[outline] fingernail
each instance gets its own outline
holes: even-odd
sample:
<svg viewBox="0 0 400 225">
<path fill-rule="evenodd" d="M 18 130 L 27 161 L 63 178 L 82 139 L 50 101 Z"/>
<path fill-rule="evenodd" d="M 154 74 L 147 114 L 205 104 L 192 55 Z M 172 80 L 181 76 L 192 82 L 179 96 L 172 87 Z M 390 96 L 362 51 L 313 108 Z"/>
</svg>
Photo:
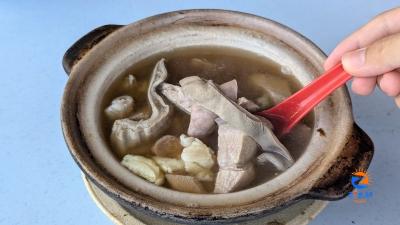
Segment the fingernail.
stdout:
<svg viewBox="0 0 400 225">
<path fill-rule="evenodd" d="M 398 108 L 400 108 L 400 95 L 396 97 L 395 98 L 395 102 Z"/>
<path fill-rule="evenodd" d="M 357 69 L 357 67 L 359 67 L 363 66 L 365 62 L 365 58 L 366 48 L 362 48 L 345 54 L 342 58 L 342 62 L 346 69 L 347 68 Z"/>
</svg>

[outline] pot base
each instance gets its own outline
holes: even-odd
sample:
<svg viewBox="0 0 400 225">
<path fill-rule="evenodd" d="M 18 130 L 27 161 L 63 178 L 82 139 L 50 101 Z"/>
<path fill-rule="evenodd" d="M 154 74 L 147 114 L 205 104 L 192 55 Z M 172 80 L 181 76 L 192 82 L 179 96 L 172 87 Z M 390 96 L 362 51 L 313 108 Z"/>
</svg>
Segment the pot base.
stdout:
<svg viewBox="0 0 400 225">
<path fill-rule="evenodd" d="M 328 203 L 327 201 L 313 200 L 304 200 L 272 215 L 253 221 L 245 222 L 241 224 L 268 225 L 307 225 L 312 220 L 325 208 Z M 114 200 L 108 196 L 82 174 L 82 178 L 86 188 L 88 191 L 91 197 L 96 204 L 102 211 L 114 224 L 121 225 L 141 225 L 152 224 L 157 225 L 166 224 L 165 220 L 160 220 L 156 218 L 150 218 L 148 217 L 139 219 L 129 213 Z"/>
</svg>

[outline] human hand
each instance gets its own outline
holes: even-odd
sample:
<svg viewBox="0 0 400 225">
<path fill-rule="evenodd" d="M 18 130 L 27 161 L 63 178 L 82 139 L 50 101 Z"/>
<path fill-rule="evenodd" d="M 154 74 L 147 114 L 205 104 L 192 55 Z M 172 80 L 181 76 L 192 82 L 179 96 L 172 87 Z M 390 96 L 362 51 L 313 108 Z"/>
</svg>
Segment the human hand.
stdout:
<svg viewBox="0 0 400 225">
<path fill-rule="evenodd" d="M 352 90 L 359 95 L 369 95 L 374 89 L 377 84 L 381 90 L 389 96 L 394 97 L 398 107 L 400 107 L 400 15 L 400 8 L 395 8 L 379 15 L 344 40 L 335 48 L 326 61 L 324 65 L 325 69 L 329 69 L 341 61 L 345 70 L 354 77 L 352 84 Z"/>
</svg>

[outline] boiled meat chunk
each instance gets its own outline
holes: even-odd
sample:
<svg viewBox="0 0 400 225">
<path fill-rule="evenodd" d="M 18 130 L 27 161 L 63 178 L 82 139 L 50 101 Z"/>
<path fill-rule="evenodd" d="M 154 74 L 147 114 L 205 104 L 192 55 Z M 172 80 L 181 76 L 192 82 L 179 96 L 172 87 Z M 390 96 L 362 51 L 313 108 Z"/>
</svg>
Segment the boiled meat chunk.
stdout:
<svg viewBox="0 0 400 225">
<path fill-rule="evenodd" d="M 206 109 L 213 112 L 220 118 L 232 126 L 247 134 L 255 140 L 268 155 L 267 160 L 274 164 L 279 170 L 284 170 L 290 167 L 294 161 L 290 154 L 273 133 L 271 129 L 259 118 L 253 115 L 225 96 L 212 81 L 206 81 L 196 76 L 191 76 L 183 79 L 179 82 L 182 87 L 183 93 L 195 101 Z"/>
<path fill-rule="evenodd" d="M 198 138 L 202 138 L 210 134 L 214 131 L 216 125 L 214 121 L 217 117 L 214 113 L 207 110 L 198 104 L 193 104 L 192 108 L 191 109 L 191 114 L 190 121 L 187 133 L 190 136 Z"/>
<path fill-rule="evenodd" d="M 273 104 L 275 104 L 279 103 L 291 95 L 291 92 L 289 84 L 286 79 L 280 76 L 279 76 L 268 74 L 259 73 L 255 73 L 248 76 L 248 79 L 251 84 L 259 88 L 269 95 L 271 99 Z"/>
<path fill-rule="evenodd" d="M 238 105 L 244 108 L 248 111 L 254 113 L 252 112 L 256 112 L 260 110 L 262 108 L 259 106 L 254 102 L 244 97 L 240 97 L 237 102 Z"/>
<path fill-rule="evenodd" d="M 182 90 L 182 87 L 164 82 L 164 83 L 160 84 L 158 88 L 158 89 L 163 96 L 164 96 L 177 107 L 188 114 L 191 114 L 192 106 L 194 104 L 195 104 L 191 98 L 187 96 L 185 96 Z M 228 82 L 221 84 L 220 87 L 223 93 L 224 93 L 230 98 L 233 100 L 236 100 L 238 91 L 238 87 L 237 82 L 235 79 Z"/>
<path fill-rule="evenodd" d="M 214 193 L 227 193 L 239 190 L 247 186 L 255 177 L 255 171 L 254 166 L 253 164 L 249 164 L 245 167 L 239 168 L 220 168 L 217 174 L 216 182 L 215 184 Z"/>
<path fill-rule="evenodd" d="M 249 136 L 240 130 L 231 126 L 219 118 L 217 119 L 218 127 L 218 152 L 217 159 L 219 167 L 214 190 L 215 193 L 226 193 L 238 190 L 248 185 L 255 178 L 254 165 L 254 158 L 258 149 L 257 143 Z"/>
<path fill-rule="evenodd" d="M 214 121 L 217 117 L 214 113 L 210 111 L 205 109 L 195 102 L 192 107 L 190 121 L 188 129 L 188 135 L 194 137 L 199 138 L 203 138 L 212 133 L 215 129 L 216 125 Z M 224 94 L 229 98 L 235 101 L 237 99 L 238 87 L 236 79 L 233 80 L 220 85 L 219 87 Z"/>
<path fill-rule="evenodd" d="M 178 108 L 188 114 L 190 114 L 193 103 L 193 101 L 189 98 L 184 95 L 180 86 L 174 85 L 165 82 L 161 84 L 160 85 L 158 89 L 163 96 L 164 96 L 172 103 Z"/>
<path fill-rule="evenodd" d="M 183 111 L 191 115 L 190 121 L 187 134 L 190 136 L 198 138 L 203 138 L 213 132 L 216 126 L 214 120 L 218 117 L 210 111 L 205 109 L 201 106 L 193 101 L 190 97 L 184 95 L 181 87 L 166 83 L 162 83 L 159 88 L 158 88 L 163 95 L 176 106 Z M 219 87 L 224 94 L 229 98 L 235 101 L 237 100 L 238 86 L 237 82 L 235 79 L 228 82 L 221 84 Z"/>
<path fill-rule="evenodd" d="M 194 102 L 190 116 L 190 121 L 188 131 L 188 135 L 194 137 L 201 138 L 205 137 L 210 134 L 214 131 L 216 125 L 214 121 L 217 117 L 214 113 L 204 108 L 198 104 Z M 237 100 L 238 87 L 236 79 L 222 84 L 219 87 L 224 94 L 229 98 L 233 100 Z"/>
<path fill-rule="evenodd" d="M 254 159 L 258 149 L 258 144 L 249 136 L 240 130 L 235 128 L 224 122 L 218 121 L 218 153 L 217 157 L 218 165 L 223 168 L 230 167 L 241 167 L 247 164 L 252 159 Z"/>
<path fill-rule="evenodd" d="M 109 106 L 105 109 L 105 113 L 108 118 L 113 121 L 115 120 L 124 118 L 129 116 L 133 111 L 134 103 L 134 99 L 130 96 L 125 95 L 127 96 L 122 96 L 118 97 L 113 100 L 112 101 L 110 106 Z"/>
<path fill-rule="evenodd" d="M 156 93 L 156 89 L 158 85 L 165 81 L 167 77 L 167 72 L 164 63 L 164 59 L 161 59 L 156 65 L 151 75 L 150 82 L 147 94 L 149 104 L 150 104 L 152 113 L 149 119 L 143 120 L 135 121 L 128 118 L 124 119 L 116 120 L 113 125 L 111 135 L 111 142 L 120 155 L 125 155 L 129 150 L 134 151 L 134 147 L 140 143 L 157 137 L 165 131 L 169 124 L 169 119 L 172 114 L 172 108 L 164 102 L 163 98 Z"/>
<path fill-rule="evenodd" d="M 226 82 L 220 85 L 219 86 L 219 87 L 223 94 L 224 93 L 226 97 L 234 101 L 236 101 L 238 97 L 238 84 L 236 80 L 237 79 L 233 79 L 233 80 Z"/>
</svg>

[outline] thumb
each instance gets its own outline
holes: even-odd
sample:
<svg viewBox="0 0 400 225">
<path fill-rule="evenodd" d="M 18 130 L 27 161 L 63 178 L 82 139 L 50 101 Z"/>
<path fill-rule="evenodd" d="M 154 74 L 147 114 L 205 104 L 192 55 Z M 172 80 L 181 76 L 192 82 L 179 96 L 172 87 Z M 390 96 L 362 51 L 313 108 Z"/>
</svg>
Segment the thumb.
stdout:
<svg viewBox="0 0 400 225">
<path fill-rule="evenodd" d="M 354 76 L 364 77 L 373 76 L 377 76 L 382 74 L 393 70 L 400 67 L 400 33 L 391 35 L 377 41 L 365 48 L 360 49 L 344 54 L 342 58 L 342 63 L 345 70 L 350 74 Z"/>
</svg>

